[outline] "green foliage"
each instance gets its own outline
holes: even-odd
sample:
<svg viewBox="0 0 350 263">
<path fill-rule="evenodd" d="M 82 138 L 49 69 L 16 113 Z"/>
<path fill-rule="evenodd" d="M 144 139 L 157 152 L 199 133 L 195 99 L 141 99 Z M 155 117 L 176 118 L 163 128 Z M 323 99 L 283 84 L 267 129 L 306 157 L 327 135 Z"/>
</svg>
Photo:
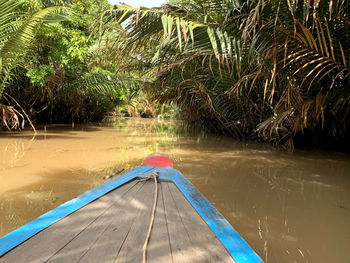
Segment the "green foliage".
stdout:
<svg viewBox="0 0 350 263">
<path fill-rule="evenodd" d="M 0 55 L 4 67 L 13 63 L 16 61 L 20 60 L 21 57 L 26 54 L 29 48 L 32 45 L 37 31 L 43 21 L 44 20 L 49 18 L 51 22 L 56 22 L 61 20 L 61 16 L 59 16 L 68 10 L 62 7 L 49 7 L 41 10 L 32 15 L 23 22 L 21 26 L 16 29 L 16 31 L 11 34 L 2 47 L 0 51 Z M 58 15 L 57 17 L 54 15 Z"/>
<path fill-rule="evenodd" d="M 87 0 L 77 1 L 55 0 L 40 0 L 30 1 L 26 0 L 14 1 L 0 0 L 0 16 L 0 52 L 1 64 L 0 73 L 3 84 L 0 91 L 6 90 L 7 94 L 16 101 L 28 112 L 30 116 L 38 121 L 52 121 L 65 122 L 75 120 L 98 120 L 109 111 L 114 110 L 115 106 L 125 102 L 135 94 L 134 90 L 138 88 L 140 81 L 134 78 L 125 78 L 114 65 L 105 66 L 96 61 L 99 48 L 97 36 L 94 31 L 96 18 L 106 10 L 111 8 L 107 0 Z M 7 113 L 17 113 L 12 108 L 8 108 Z M 10 125 L 16 129 L 20 125 Z M 9 121 L 15 119 L 5 118 Z"/>
<path fill-rule="evenodd" d="M 53 67 L 49 65 L 40 65 L 39 67 L 34 69 L 28 70 L 26 75 L 29 77 L 31 84 L 40 86 L 44 86 L 46 83 L 46 81 L 50 75 L 55 73 L 55 71 Z"/>
<path fill-rule="evenodd" d="M 299 138 L 302 133 L 318 134 L 320 138 L 338 137 L 340 141 L 346 137 L 349 131 L 348 125 L 350 116 L 349 99 L 350 71 L 349 64 L 350 40 L 349 1 L 272 1 L 250 0 L 246 1 L 196 0 L 182 0 L 172 2 L 160 9 L 135 8 L 125 5 L 120 5 L 104 14 L 102 21 L 107 25 L 116 21 L 121 22 L 128 20 L 127 30 L 128 35 L 118 40 L 118 44 L 128 55 L 138 53 L 142 58 L 142 64 L 150 64 L 157 81 L 153 92 L 154 98 L 162 103 L 175 102 L 182 107 L 188 119 L 202 124 L 212 130 L 241 138 L 253 136 L 292 148 L 295 135 Z M 147 47 L 152 50 L 151 55 L 144 51 Z M 112 42 L 109 46 L 113 49 L 116 44 Z M 120 58 L 118 52 L 112 54 Z"/>
</svg>

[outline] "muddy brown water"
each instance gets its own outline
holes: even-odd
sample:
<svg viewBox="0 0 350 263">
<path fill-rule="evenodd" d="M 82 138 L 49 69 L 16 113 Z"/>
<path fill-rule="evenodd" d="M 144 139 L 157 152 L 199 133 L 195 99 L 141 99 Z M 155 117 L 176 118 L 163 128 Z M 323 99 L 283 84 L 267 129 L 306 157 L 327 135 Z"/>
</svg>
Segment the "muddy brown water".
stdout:
<svg viewBox="0 0 350 263">
<path fill-rule="evenodd" d="M 130 169 L 140 164 L 145 156 L 153 152 L 164 152 L 171 155 L 175 163 L 175 168 L 179 170 L 204 194 L 260 256 L 265 262 L 280 263 L 309 262 L 350 263 L 350 155 L 346 154 L 296 150 L 293 154 L 283 153 L 267 145 L 241 142 L 229 138 L 206 135 L 200 132 L 189 132 L 181 122 L 159 122 L 155 120 L 125 119 L 106 124 L 77 126 L 53 125 L 41 127 L 37 136 L 33 140 L 31 131 L 17 132 L 0 132 L 0 237 L 63 203 L 104 182 L 103 176 L 121 168 Z"/>
</svg>

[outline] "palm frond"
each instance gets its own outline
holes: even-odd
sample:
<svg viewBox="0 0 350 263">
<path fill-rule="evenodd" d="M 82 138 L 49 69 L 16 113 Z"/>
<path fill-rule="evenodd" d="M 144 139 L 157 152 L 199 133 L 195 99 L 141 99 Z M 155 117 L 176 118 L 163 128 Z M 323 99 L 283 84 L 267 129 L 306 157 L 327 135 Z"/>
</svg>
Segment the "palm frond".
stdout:
<svg viewBox="0 0 350 263">
<path fill-rule="evenodd" d="M 127 29 L 129 31 L 128 38 L 128 46 L 133 43 L 138 42 L 143 45 L 147 45 L 154 40 L 160 41 L 158 49 L 153 58 L 155 60 L 170 47 L 178 49 L 180 53 L 192 54 L 200 51 L 207 54 L 214 54 L 218 60 L 222 62 L 226 59 L 230 59 L 230 61 L 236 61 L 241 59 L 241 47 L 240 40 L 232 38 L 227 32 L 212 24 L 207 24 L 194 20 L 188 20 L 187 18 L 181 17 L 181 13 L 172 12 L 171 14 L 165 12 L 159 9 L 136 8 L 126 5 L 122 5 L 116 7 L 108 12 L 104 13 L 101 19 L 108 23 L 112 20 L 116 20 L 120 22 L 126 19 L 130 19 Z"/>
<path fill-rule="evenodd" d="M 9 38 L 10 34 L 14 32 L 17 24 L 15 20 L 16 20 L 16 10 L 19 6 L 21 4 L 17 1 L 13 0 L 0 0 L 0 48 L 8 38 Z"/>
<path fill-rule="evenodd" d="M 108 97 L 112 100 L 118 99 L 123 91 L 128 89 L 131 90 L 137 90 L 138 86 L 141 85 L 139 81 L 128 78 L 124 79 L 119 76 L 116 76 L 108 74 L 102 74 L 94 73 L 76 80 L 70 84 L 67 88 L 70 92 L 74 90 L 90 95 L 95 96 L 93 95 L 99 96 L 104 95 L 102 96 Z"/>
<path fill-rule="evenodd" d="M 293 75 L 301 75 L 301 85 L 308 82 L 307 90 L 309 91 L 314 83 L 322 81 L 322 79 L 331 74 L 333 75 L 332 83 L 333 83 L 339 78 L 344 78 L 350 71 L 350 69 L 347 65 L 347 60 L 343 49 L 340 43 L 333 43 L 332 37 L 326 20 L 324 24 L 325 30 L 319 19 L 317 21 L 316 30 L 317 28 L 317 37 L 315 38 L 309 29 L 299 23 L 298 24 L 302 31 L 301 33 L 297 33 L 294 35 L 288 33 L 288 38 L 292 43 L 290 44 L 298 43 L 298 48 L 291 51 L 289 53 L 283 61 L 286 67 L 292 68 L 293 72 Z M 329 87 L 330 89 L 333 85 L 333 84 Z M 338 50 L 341 52 L 336 52 Z"/>
<path fill-rule="evenodd" d="M 9 64 L 17 59 L 27 52 L 28 49 L 31 45 L 36 34 L 36 31 L 41 24 L 45 19 L 49 20 L 52 22 L 62 21 L 62 15 L 69 13 L 69 8 L 63 7 L 51 7 L 41 10 L 34 14 L 25 21 L 23 23 L 16 31 L 12 33 L 6 42 L 5 42 L 0 51 L 0 56 L 2 60 L 2 65 L 5 66 Z M 58 16 L 55 18 L 56 14 Z"/>
</svg>

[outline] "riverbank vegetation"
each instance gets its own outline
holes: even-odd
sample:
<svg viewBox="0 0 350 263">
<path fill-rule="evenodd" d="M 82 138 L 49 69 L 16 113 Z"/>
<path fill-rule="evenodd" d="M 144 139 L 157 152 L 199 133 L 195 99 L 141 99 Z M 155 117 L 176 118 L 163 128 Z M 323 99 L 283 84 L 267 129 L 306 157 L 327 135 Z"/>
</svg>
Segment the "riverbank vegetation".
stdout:
<svg viewBox="0 0 350 263">
<path fill-rule="evenodd" d="M 52 123 L 78 121 L 98 121 L 108 112 L 114 110 L 115 106 L 130 100 L 139 89 L 139 83 L 138 76 L 118 70 L 118 65 L 99 66 L 97 53 L 99 49 L 98 40 L 98 35 L 94 33 L 94 25 L 102 12 L 111 8 L 107 0 L 103 1 L 86 0 L 82 1 L 70 1 L 52 0 L 48 1 L 16 0 L 0 0 L 0 28 L 1 32 L 0 49 L 1 60 L 0 71 L 1 88 L 0 93 L 2 114 L 0 114 L 3 125 L 8 128 L 19 128 L 30 118 L 34 123 L 43 122 Z M 120 30 L 121 26 L 116 23 L 114 27 L 116 31 Z"/>
<path fill-rule="evenodd" d="M 291 149 L 296 145 L 319 145 L 336 147 L 349 145 L 350 89 L 350 34 L 349 1 L 269 0 L 226 1 L 220 0 L 174 0 L 159 8 L 137 8 L 122 4 L 113 7 L 102 1 L 83 0 L 78 2 L 61 1 L 60 5 L 68 6 L 74 15 L 60 14 L 43 20 L 30 48 L 19 64 L 7 70 L 15 77 L 6 75 L 1 107 L 5 105 L 14 105 L 7 93 L 38 120 L 62 121 L 75 118 L 90 119 L 101 116 L 118 105 L 124 110 L 137 101 L 146 102 L 149 111 L 157 111 L 162 106 L 168 109 L 175 105 L 180 109 L 184 118 L 213 132 L 243 139 L 247 138 L 271 142 Z M 17 25 L 16 31 L 39 12 L 50 6 L 42 4 L 34 8 L 31 2 L 31 6 L 21 19 L 8 20 Z M 6 108 L 19 112 L 19 108 Z M 2 43 L 9 41 L 2 37 Z"/>
</svg>

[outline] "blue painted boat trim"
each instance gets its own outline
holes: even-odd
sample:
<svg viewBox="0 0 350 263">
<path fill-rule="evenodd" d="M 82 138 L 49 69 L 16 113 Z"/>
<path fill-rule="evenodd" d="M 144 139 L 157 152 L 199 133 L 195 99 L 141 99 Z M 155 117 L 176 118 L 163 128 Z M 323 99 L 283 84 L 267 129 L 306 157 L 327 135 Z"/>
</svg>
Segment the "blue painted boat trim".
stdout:
<svg viewBox="0 0 350 263">
<path fill-rule="evenodd" d="M 178 171 L 172 168 L 163 168 L 147 166 L 138 166 L 138 167 L 103 184 L 91 190 L 72 200 L 67 202 L 12 232 L 0 239 L 0 257 L 39 232 L 91 202 L 120 186 L 138 177 L 147 177 L 152 171 L 156 170 L 160 172 L 159 179 L 173 181 L 193 207 L 206 222 L 211 229 L 226 248 L 233 258 L 238 263 L 258 263 L 263 262 L 260 258 L 238 233 L 204 196 Z"/>
<path fill-rule="evenodd" d="M 71 200 L 46 213 L 34 220 L 11 232 L 0 239 L 0 257 L 2 256 L 17 246 L 41 231 L 58 221 L 79 209 L 95 200 L 118 187 L 143 174 L 154 169 L 151 167 L 140 166 L 109 181 L 91 190 L 86 192 L 78 197 Z"/>
<path fill-rule="evenodd" d="M 226 248 L 237 263 L 264 263 L 255 252 L 228 222 L 216 209 L 179 171 L 172 168 L 154 168 L 160 172 L 159 179 L 172 180 L 199 214 L 206 222 L 211 229 Z"/>
</svg>

